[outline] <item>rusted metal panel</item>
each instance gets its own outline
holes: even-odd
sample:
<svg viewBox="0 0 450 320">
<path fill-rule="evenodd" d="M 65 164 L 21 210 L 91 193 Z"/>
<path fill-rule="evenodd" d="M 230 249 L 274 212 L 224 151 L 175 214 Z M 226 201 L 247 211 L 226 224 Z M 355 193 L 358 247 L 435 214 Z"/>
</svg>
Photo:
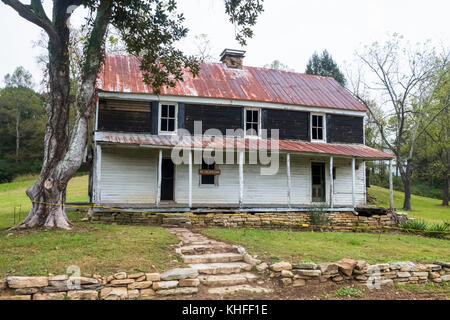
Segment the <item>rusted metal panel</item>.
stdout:
<svg viewBox="0 0 450 320">
<path fill-rule="evenodd" d="M 164 147 L 184 146 L 209 148 L 233 146 L 233 148 L 242 148 L 247 150 L 255 148 L 254 139 L 232 138 L 217 138 L 190 136 L 171 136 L 144 134 L 123 133 L 111 132 L 95 132 L 95 140 L 101 142 L 143 145 L 159 146 Z M 317 143 L 293 140 L 278 140 L 279 150 L 312 154 L 325 155 L 334 155 L 348 157 L 353 157 L 370 160 L 381 159 L 393 159 L 392 155 L 363 145 L 355 144 L 339 144 Z M 270 148 L 272 140 L 259 139 L 257 149 L 263 149 Z"/>
<path fill-rule="evenodd" d="M 255 101 L 316 107 L 321 107 L 359 111 L 366 111 L 366 107 L 351 95 L 349 91 L 340 85 L 333 78 L 262 68 L 244 66 L 243 69 L 231 69 L 219 63 L 200 63 L 201 70 L 199 76 L 194 79 L 189 72 L 185 72 L 183 82 L 178 82 L 174 88 L 162 87 L 161 96 L 170 95 Z M 102 70 L 99 74 L 97 85 L 98 90 L 111 92 L 152 93 L 152 89 L 143 82 L 143 77 L 138 58 L 130 56 L 107 56 Z"/>
</svg>

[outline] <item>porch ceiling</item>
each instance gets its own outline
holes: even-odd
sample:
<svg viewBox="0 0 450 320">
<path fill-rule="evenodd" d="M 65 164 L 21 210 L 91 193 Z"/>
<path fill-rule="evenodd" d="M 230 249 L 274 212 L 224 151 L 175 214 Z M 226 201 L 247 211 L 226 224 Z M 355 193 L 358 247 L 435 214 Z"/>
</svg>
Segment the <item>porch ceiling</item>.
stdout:
<svg viewBox="0 0 450 320">
<path fill-rule="evenodd" d="M 341 144 L 317 143 L 294 140 L 279 140 L 239 138 L 203 137 L 198 136 L 158 135 L 130 133 L 116 132 L 95 132 L 95 141 L 99 142 L 123 144 L 152 146 L 156 148 L 161 147 L 190 147 L 194 149 L 217 148 L 221 148 L 228 149 L 232 148 L 250 150 L 259 150 L 270 149 L 272 144 L 275 149 L 278 143 L 278 149 L 283 152 L 290 152 L 315 155 L 325 155 L 332 156 L 351 157 L 368 160 L 386 160 L 393 159 L 392 155 L 363 145 L 355 144 Z"/>
</svg>

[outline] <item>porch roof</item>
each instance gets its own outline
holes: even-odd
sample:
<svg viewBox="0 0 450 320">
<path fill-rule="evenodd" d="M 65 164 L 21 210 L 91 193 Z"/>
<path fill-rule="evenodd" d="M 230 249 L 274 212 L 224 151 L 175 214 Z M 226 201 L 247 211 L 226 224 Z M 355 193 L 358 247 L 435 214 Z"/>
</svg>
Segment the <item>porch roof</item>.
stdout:
<svg viewBox="0 0 450 320">
<path fill-rule="evenodd" d="M 256 150 L 270 149 L 272 144 L 275 149 L 277 143 L 279 151 L 318 155 L 325 155 L 347 157 L 352 157 L 369 160 L 386 160 L 393 159 L 393 155 L 359 144 L 343 144 L 317 143 L 295 140 L 278 140 L 230 137 L 213 137 L 189 136 L 167 135 L 157 135 L 133 133 L 113 132 L 95 132 L 95 141 L 108 143 L 152 146 L 156 148 L 161 147 L 167 147 L 171 148 L 175 147 L 208 148 L 215 149 L 213 148 Z"/>
</svg>

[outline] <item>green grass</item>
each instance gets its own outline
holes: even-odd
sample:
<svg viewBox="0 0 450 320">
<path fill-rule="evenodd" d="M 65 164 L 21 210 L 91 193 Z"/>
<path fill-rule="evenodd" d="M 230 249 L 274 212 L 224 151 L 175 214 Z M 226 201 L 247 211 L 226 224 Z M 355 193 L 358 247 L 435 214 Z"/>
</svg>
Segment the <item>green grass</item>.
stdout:
<svg viewBox="0 0 450 320">
<path fill-rule="evenodd" d="M 338 289 L 337 289 L 333 295 L 335 297 L 354 297 L 358 298 L 363 296 L 363 294 L 361 290 L 355 288 L 349 287 L 342 287 Z"/>
<path fill-rule="evenodd" d="M 177 243 L 178 239 L 161 227 L 107 225 L 86 223 L 79 221 L 84 213 L 68 213 L 69 218 L 74 224 L 73 230 L 65 230 L 10 232 L 4 228 L 13 226 L 13 214 L 14 206 L 22 206 L 22 219 L 26 216 L 31 205 L 24 192 L 33 183 L 34 179 L 23 180 L 5 184 L 0 184 L 0 230 L 0 262 L 0 278 L 10 274 L 23 275 L 39 275 L 65 273 L 68 267 L 72 265 L 79 266 L 82 273 L 95 273 L 106 275 L 119 271 L 132 272 L 144 272 L 161 271 L 181 265 L 171 245 Z M 72 179 L 69 184 L 67 201 L 87 201 L 87 176 L 80 176 Z"/>
<path fill-rule="evenodd" d="M 443 282 L 439 284 L 428 282 L 424 284 L 416 284 L 400 283 L 396 282 L 398 283 L 394 283 L 396 288 L 399 289 L 405 290 L 416 293 L 421 292 L 431 292 L 436 293 L 434 292 L 442 293 L 446 295 L 447 299 L 450 299 L 450 283 L 446 282 Z"/>
<path fill-rule="evenodd" d="M 392 261 L 411 261 L 425 263 L 431 263 L 437 260 L 450 261 L 450 241 L 447 240 L 400 234 L 374 234 L 327 232 L 301 232 L 274 230 L 239 229 L 209 228 L 200 230 L 204 234 L 212 237 L 243 246 L 252 254 L 256 254 L 263 259 L 272 262 L 284 260 L 293 262 L 298 261 L 328 262 L 339 260 L 343 258 L 362 259 L 370 263 L 380 263 Z"/>
<path fill-rule="evenodd" d="M 21 220 L 27 215 L 29 210 L 31 207 L 31 202 L 25 193 L 26 189 L 34 183 L 37 177 L 27 176 L 25 180 L 20 177 L 13 182 L 0 184 L 0 230 L 14 226 L 14 208 L 16 208 L 16 224 L 18 221 L 18 215 L 20 210 Z M 83 176 L 77 176 L 70 180 L 67 192 L 67 202 L 81 202 L 88 201 L 87 191 L 88 189 L 88 175 Z"/>
<path fill-rule="evenodd" d="M 411 203 L 412 211 L 408 211 L 408 217 L 425 220 L 429 222 L 437 223 L 446 221 L 450 221 L 450 207 L 444 207 L 441 205 L 442 201 L 437 199 L 429 198 L 415 195 L 411 195 Z M 376 205 L 384 207 L 389 207 L 389 191 L 388 189 L 372 185 L 368 190 L 369 195 L 377 199 Z M 394 205 L 398 211 L 402 212 L 402 209 L 404 197 L 404 193 L 399 191 L 394 191 Z"/>
</svg>

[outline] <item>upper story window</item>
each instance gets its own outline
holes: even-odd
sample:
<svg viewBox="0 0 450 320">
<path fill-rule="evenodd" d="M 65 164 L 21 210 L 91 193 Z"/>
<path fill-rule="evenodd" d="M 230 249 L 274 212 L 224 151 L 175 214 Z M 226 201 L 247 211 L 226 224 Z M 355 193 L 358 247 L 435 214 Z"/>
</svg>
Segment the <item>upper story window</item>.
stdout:
<svg viewBox="0 0 450 320">
<path fill-rule="evenodd" d="M 311 114 L 311 140 L 315 142 L 326 142 L 326 138 L 325 131 L 326 133 L 325 126 L 325 118 L 323 114 Z"/>
<path fill-rule="evenodd" d="M 177 104 L 170 104 L 160 103 L 159 108 L 159 134 L 171 134 L 176 133 L 177 129 Z"/>
<path fill-rule="evenodd" d="M 246 136 L 253 136 L 258 137 L 260 132 L 260 123 L 261 125 L 260 116 L 260 110 L 258 109 L 247 109 L 249 108 L 245 109 L 245 126 L 244 130 Z"/>
</svg>

